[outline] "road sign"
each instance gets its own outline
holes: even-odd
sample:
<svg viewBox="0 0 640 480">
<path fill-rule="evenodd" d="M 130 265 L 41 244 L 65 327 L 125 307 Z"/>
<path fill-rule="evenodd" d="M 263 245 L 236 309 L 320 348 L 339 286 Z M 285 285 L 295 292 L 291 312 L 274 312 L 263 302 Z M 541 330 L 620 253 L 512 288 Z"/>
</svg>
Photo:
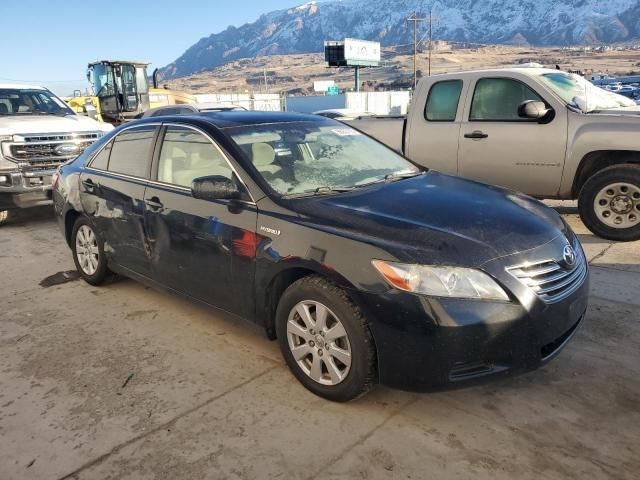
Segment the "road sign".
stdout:
<svg viewBox="0 0 640 480">
<path fill-rule="evenodd" d="M 339 89 L 337 85 L 334 85 L 327 88 L 327 95 L 332 96 L 340 95 L 339 94 Z"/>
</svg>

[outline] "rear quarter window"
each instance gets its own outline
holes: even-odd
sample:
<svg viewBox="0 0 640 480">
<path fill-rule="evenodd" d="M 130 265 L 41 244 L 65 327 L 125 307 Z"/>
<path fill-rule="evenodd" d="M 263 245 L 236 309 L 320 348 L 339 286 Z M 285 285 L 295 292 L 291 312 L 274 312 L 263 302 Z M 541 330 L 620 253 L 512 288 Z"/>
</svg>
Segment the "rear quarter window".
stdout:
<svg viewBox="0 0 640 480">
<path fill-rule="evenodd" d="M 96 169 L 103 170 L 107 170 L 108 166 L 109 158 L 113 141 L 109 141 L 92 159 L 89 166 Z"/>
<path fill-rule="evenodd" d="M 448 80 L 435 83 L 430 89 L 425 107 L 424 116 L 427 121 L 440 122 L 451 122 L 455 121 L 463 84 L 462 80 Z"/>
</svg>

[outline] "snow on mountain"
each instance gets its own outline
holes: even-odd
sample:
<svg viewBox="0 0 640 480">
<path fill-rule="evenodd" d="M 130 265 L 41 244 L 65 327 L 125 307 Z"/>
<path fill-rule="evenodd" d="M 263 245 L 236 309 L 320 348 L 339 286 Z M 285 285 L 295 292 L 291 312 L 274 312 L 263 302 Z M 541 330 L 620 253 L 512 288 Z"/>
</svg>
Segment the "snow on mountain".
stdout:
<svg viewBox="0 0 640 480">
<path fill-rule="evenodd" d="M 380 41 L 384 46 L 406 44 L 412 42 L 412 28 L 405 20 L 415 11 L 424 16 L 431 6 L 437 19 L 434 24 L 434 38 L 453 41 L 488 43 L 528 43 L 534 45 L 570 45 L 617 42 L 640 38 L 640 0 L 464 0 L 332 0 L 320 2 L 313 1 L 288 9 L 275 11 L 262 15 L 254 22 L 238 27 L 230 26 L 226 30 L 201 39 L 176 60 L 161 70 L 165 78 L 172 78 L 204 71 L 236 59 L 261 55 L 315 52 L 322 51 L 324 40 L 351 37 Z M 426 25 L 420 25 L 422 34 L 426 33 Z"/>
</svg>

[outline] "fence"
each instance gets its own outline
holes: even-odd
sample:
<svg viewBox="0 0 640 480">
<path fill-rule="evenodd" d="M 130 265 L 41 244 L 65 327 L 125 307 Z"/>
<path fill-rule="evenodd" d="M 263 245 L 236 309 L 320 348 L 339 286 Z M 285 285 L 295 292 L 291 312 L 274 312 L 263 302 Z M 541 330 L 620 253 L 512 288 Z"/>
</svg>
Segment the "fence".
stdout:
<svg viewBox="0 0 640 480">
<path fill-rule="evenodd" d="M 346 92 L 346 108 L 350 110 L 361 112 L 369 112 L 380 115 L 406 115 L 411 98 L 411 92 L 407 91 L 390 91 L 386 92 Z"/>
<path fill-rule="evenodd" d="M 235 105 L 240 106 L 248 110 L 265 111 L 284 111 L 286 104 L 284 97 L 279 94 L 257 93 L 250 94 L 248 93 L 235 93 L 231 94 L 199 94 L 195 95 L 197 103 L 216 103 L 224 105 Z"/>
</svg>

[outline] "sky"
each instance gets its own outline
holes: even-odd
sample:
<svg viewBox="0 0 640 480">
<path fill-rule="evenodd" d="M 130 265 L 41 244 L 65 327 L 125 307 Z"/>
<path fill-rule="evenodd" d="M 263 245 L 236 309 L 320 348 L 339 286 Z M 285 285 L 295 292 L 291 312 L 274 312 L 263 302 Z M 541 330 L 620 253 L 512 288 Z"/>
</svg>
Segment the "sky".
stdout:
<svg viewBox="0 0 640 480">
<path fill-rule="evenodd" d="M 223 30 L 230 25 L 238 26 L 255 20 L 263 13 L 304 3 L 304 0 L 157 0 L 153 1 L 133 0 L 0 0 L 0 84 L 15 81 L 46 86 L 59 95 L 70 95 L 75 88 L 84 91 L 89 85 L 86 79 L 86 67 L 90 61 L 112 58 L 150 62 L 149 73 L 155 68 L 164 66 L 176 59 L 188 48 L 201 38 Z"/>
</svg>

